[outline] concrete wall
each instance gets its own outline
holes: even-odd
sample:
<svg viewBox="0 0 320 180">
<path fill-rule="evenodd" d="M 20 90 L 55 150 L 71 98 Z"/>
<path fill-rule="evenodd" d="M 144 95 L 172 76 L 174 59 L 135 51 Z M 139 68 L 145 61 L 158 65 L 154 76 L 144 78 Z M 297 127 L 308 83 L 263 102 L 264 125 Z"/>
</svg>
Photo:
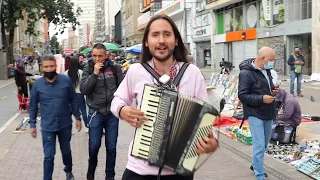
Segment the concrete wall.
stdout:
<svg viewBox="0 0 320 180">
<path fill-rule="evenodd" d="M 312 43 L 312 60 L 313 58 L 312 65 L 312 72 L 315 73 L 320 73 L 320 38 L 319 34 L 320 30 L 320 1 L 318 0 L 313 0 L 312 3 Z"/>
</svg>

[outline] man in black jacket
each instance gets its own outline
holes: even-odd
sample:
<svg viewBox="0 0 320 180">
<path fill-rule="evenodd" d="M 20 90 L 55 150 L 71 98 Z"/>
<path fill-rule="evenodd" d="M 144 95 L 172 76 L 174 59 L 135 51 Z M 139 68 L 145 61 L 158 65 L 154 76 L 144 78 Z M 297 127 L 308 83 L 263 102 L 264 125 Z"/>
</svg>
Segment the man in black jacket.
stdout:
<svg viewBox="0 0 320 180">
<path fill-rule="evenodd" d="M 253 156 L 252 165 L 249 169 L 254 170 L 257 180 L 264 180 L 267 175 L 264 168 L 264 153 L 271 137 L 272 124 L 276 116 L 275 96 L 279 91 L 279 89 L 273 85 L 270 70 L 274 65 L 275 54 L 272 48 L 264 47 L 259 50 L 257 59 L 249 59 L 242 62 L 239 66 L 240 70 L 239 79 L 238 96 L 243 105 L 244 117 L 248 119 L 252 138 Z"/>
<path fill-rule="evenodd" d="M 17 61 L 16 67 L 14 71 L 15 78 L 15 82 L 17 86 L 18 90 L 18 95 L 19 93 L 22 97 L 24 95 L 25 98 L 28 98 L 28 89 L 26 80 L 26 76 L 33 76 L 33 74 L 27 73 L 25 70 L 24 64 L 24 60 L 21 58 L 20 57 Z"/>
<path fill-rule="evenodd" d="M 111 113 L 110 108 L 113 95 L 117 89 L 117 88 L 123 79 L 122 69 L 111 61 L 107 56 L 106 51 L 106 47 L 102 44 L 99 43 L 94 46 L 92 52 L 93 61 L 89 61 L 84 68 L 80 86 L 80 90 L 82 94 L 86 95 L 86 101 L 89 108 L 88 118 L 89 122 L 88 126 L 89 128 L 89 164 L 87 174 L 87 180 L 93 180 L 98 160 L 97 157 L 101 144 L 101 140 L 103 133 L 103 129 L 105 129 L 106 154 L 107 158 L 106 162 L 105 177 L 106 180 L 114 180 L 115 172 L 116 150 L 118 131 L 119 119 Z"/>
</svg>

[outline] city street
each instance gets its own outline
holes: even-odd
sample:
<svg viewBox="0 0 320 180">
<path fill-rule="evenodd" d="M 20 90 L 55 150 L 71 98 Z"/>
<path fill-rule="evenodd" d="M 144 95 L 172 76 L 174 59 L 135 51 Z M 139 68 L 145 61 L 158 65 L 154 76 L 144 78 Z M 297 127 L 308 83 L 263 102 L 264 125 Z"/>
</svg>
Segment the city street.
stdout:
<svg viewBox="0 0 320 180">
<path fill-rule="evenodd" d="M 9 120 L 13 120 L 19 114 L 18 111 L 18 106 L 17 91 L 17 87 L 15 83 L 14 78 L 11 78 L 7 80 L 0 81 L 0 108 L 2 113 L 0 113 L 0 134 L 1 132 L 1 127 L 5 125 Z M 30 73 L 35 73 L 35 71 L 30 71 L 26 70 Z M 37 65 L 33 66 L 36 67 L 36 66 Z"/>
<path fill-rule="evenodd" d="M 9 180 L 18 180 L 22 179 L 29 180 L 38 180 L 42 179 L 43 167 L 43 157 L 40 127 L 38 130 L 38 139 L 33 139 L 29 134 L 29 128 L 26 133 L 18 134 L 13 132 L 23 118 L 29 115 L 26 113 L 17 114 L 16 87 L 12 79 L 7 81 L 0 81 L 0 94 L 2 98 L 0 105 L 6 113 L 2 113 L 1 121 L 2 125 L 11 121 L 11 125 L 5 125 L 0 132 L 0 179 Z M 249 168 L 251 164 L 251 147 L 225 137 L 221 134 L 219 138 L 221 144 L 220 149 L 212 155 L 206 163 L 196 173 L 195 180 L 228 180 L 230 179 L 247 180 L 255 179 L 253 173 Z M 74 132 L 72 140 L 73 166 L 73 171 L 76 179 L 85 179 L 87 167 L 88 150 L 88 135 L 83 129 L 80 133 Z M 134 134 L 134 129 L 125 122 L 120 121 L 116 170 L 116 179 L 120 179 L 127 163 L 128 148 Z M 270 175 L 267 179 L 273 180 L 280 179 L 309 179 L 309 178 L 291 167 L 267 155 L 266 162 L 267 173 Z M 297 99 L 303 104 L 310 104 L 310 107 L 302 109 L 311 113 L 316 113 L 316 106 L 319 102 L 308 103 L 309 96 L 313 94 L 316 100 L 320 99 L 319 95 L 315 94 L 317 87 L 317 83 L 303 83 L 305 97 Z M 63 165 L 59 146 L 57 146 L 57 154 L 55 160 L 55 164 L 54 179 L 65 179 L 65 174 L 63 171 Z M 105 147 L 102 143 L 99 156 L 99 164 L 96 173 L 98 179 L 104 179 L 105 153 Z M 319 128 L 319 122 L 310 126 L 311 130 Z M 289 84 L 285 82 L 281 85 L 287 90 Z M 18 118 L 10 118 L 16 115 Z M 40 121 L 37 125 L 39 127 Z"/>
<path fill-rule="evenodd" d="M 41 180 L 43 171 L 42 166 L 43 157 L 41 139 L 41 133 L 38 133 L 38 139 L 32 139 L 29 133 L 21 134 L 14 134 L 13 131 L 20 121 L 27 114 L 23 113 L 0 135 L 0 179 L 7 180 Z M 254 180 L 255 178 L 250 168 L 250 162 L 231 152 L 223 147 L 221 147 L 205 164 L 196 174 L 195 179 L 198 180 L 230 180 L 234 179 L 243 180 Z M 87 150 L 88 134 L 83 131 L 82 132 L 74 134 L 72 140 L 73 165 L 73 170 L 76 180 L 85 179 L 87 167 L 87 162 L 88 154 Z M 116 167 L 116 179 L 120 180 L 126 165 L 127 159 L 127 154 L 129 144 L 133 136 L 134 129 L 121 120 L 120 125 L 118 143 L 118 151 Z M 57 154 L 55 160 L 55 169 L 53 178 L 58 180 L 65 179 L 65 175 L 63 171 L 63 166 L 59 146 L 57 146 Z M 96 172 L 97 180 L 104 180 L 105 150 L 104 144 L 102 144 L 99 156 L 99 164 Z M 277 179 L 270 174 L 268 179 L 273 180 Z"/>
</svg>

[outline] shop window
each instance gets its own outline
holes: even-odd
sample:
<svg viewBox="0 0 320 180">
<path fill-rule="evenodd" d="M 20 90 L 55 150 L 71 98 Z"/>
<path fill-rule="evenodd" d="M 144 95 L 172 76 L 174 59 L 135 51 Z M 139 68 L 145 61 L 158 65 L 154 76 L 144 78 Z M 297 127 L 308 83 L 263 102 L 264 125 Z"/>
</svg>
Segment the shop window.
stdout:
<svg viewBox="0 0 320 180">
<path fill-rule="evenodd" d="M 218 25 L 217 23 L 218 27 L 218 34 L 224 34 L 224 17 L 223 13 L 219 13 L 221 14 L 217 14 L 217 19 Z"/>
<path fill-rule="evenodd" d="M 233 21 L 233 9 L 229 10 L 224 13 L 224 28 L 225 32 L 232 32 L 234 30 L 233 27 L 232 23 Z"/>
<path fill-rule="evenodd" d="M 243 30 L 243 8 L 242 6 L 240 7 L 235 8 L 235 15 L 233 19 L 234 20 L 232 24 L 234 25 L 234 30 L 236 31 Z"/>
</svg>

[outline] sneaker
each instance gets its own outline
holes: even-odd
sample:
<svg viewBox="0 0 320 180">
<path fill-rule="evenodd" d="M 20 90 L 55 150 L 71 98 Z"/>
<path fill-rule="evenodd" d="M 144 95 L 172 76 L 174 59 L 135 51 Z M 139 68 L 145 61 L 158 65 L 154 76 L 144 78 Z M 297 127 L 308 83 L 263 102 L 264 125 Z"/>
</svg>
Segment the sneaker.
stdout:
<svg viewBox="0 0 320 180">
<path fill-rule="evenodd" d="M 299 97 L 303 97 L 304 96 L 300 93 L 299 92 L 297 96 Z"/>
<path fill-rule="evenodd" d="M 68 172 L 70 173 L 66 173 L 66 180 L 74 180 L 74 177 L 72 172 Z"/>
<path fill-rule="evenodd" d="M 294 93 L 291 93 L 292 96 L 295 97 Z"/>
<path fill-rule="evenodd" d="M 253 172 L 254 171 L 253 166 L 251 164 L 250 168 Z M 267 173 L 264 173 L 266 178 L 267 177 L 268 177 Z"/>
</svg>

